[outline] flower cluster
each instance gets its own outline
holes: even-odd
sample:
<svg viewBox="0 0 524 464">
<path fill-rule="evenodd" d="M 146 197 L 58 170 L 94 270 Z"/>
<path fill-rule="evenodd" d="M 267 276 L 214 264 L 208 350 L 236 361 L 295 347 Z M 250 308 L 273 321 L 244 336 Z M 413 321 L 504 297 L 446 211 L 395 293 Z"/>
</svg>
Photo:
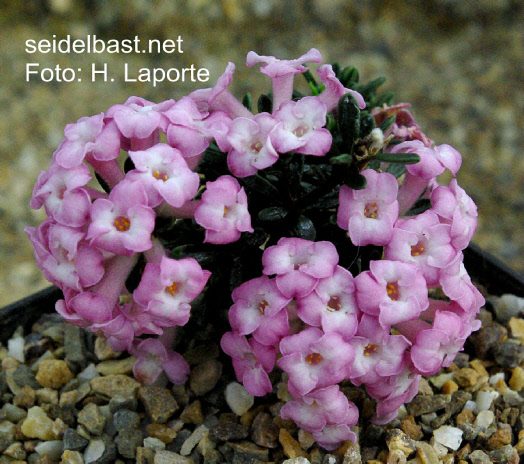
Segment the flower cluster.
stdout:
<svg viewBox="0 0 524 464">
<path fill-rule="evenodd" d="M 174 351 L 176 328 L 187 325 L 195 311 L 218 327 L 231 326 L 220 333 L 222 350 L 231 357 L 236 375 L 251 395 L 263 396 L 274 390 L 269 374 L 275 368 L 282 370 L 292 400 L 282 407 L 281 416 L 293 420 L 328 450 L 356 437 L 351 429 L 359 420 L 358 409 L 339 388 L 342 381 L 363 387 L 377 401 L 375 423 L 387 423 L 417 392 L 420 375 L 431 375 L 451 363 L 469 335 L 481 325 L 475 318 L 484 300 L 467 275 L 462 254 L 476 230 L 477 207 L 456 181 L 462 156 L 449 145 L 436 145 L 420 129 L 405 104 L 391 105 L 391 95 L 378 95 L 381 79 L 360 85 L 356 69 L 324 64 L 316 69 L 320 84 L 303 63 L 321 63 L 321 53 L 314 48 L 294 61 L 248 53 L 246 66 L 260 65 L 260 71 L 272 79 L 272 95 L 260 95 L 256 114 L 249 93 L 241 103 L 228 91 L 236 66 L 231 62 L 213 88 L 197 90 L 183 98 L 155 104 L 138 97 L 67 126 L 50 168 L 38 177 L 31 201 L 33 209 L 44 207 L 49 217 L 38 227 L 25 228 L 34 246 L 36 260 L 48 280 L 62 289 L 64 297 L 55 308 L 69 322 L 105 334 L 114 350 L 127 350 L 136 357 L 135 376 L 143 382 L 153 383 L 163 370 L 174 384 L 186 381 L 190 369 L 180 354 Z M 304 75 L 313 95 L 305 96 L 293 89 L 295 76 Z M 453 177 L 448 186 L 438 186 L 437 177 L 447 169 Z M 225 314 L 216 309 L 222 305 L 229 313 Z"/>
</svg>

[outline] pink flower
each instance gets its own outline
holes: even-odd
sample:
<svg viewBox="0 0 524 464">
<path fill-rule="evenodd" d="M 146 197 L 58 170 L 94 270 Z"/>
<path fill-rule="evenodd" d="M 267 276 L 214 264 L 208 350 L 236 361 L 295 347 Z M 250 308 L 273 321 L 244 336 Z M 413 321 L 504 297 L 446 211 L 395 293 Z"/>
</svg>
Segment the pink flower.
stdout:
<svg viewBox="0 0 524 464">
<path fill-rule="evenodd" d="M 104 124 L 104 113 L 93 116 L 80 118 L 76 123 L 67 125 L 64 131 L 65 138 L 53 155 L 53 160 L 57 162 L 63 168 L 67 169 L 79 166 L 82 162 L 87 154 L 94 148 L 94 142 L 101 132 Z"/>
<path fill-rule="evenodd" d="M 385 248 L 385 255 L 386 259 L 416 264 L 423 273 L 429 286 L 438 284 L 439 271 L 450 264 L 457 254 L 457 250 L 451 245 L 450 226 L 441 223 L 436 213 L 428 210 L 412 219 L 398 220 L 395 226 L 391 240 Z"/>
<path fill-rule="evenodd" d="M 313 439 L 322 447 L 329 451 L 337 449 L 346 441 L 357 442 L 356 434 L 350 430 L 350 425 L 344 424 L 337 424 L 335 425 L 328 425 L 320 431 L 314 432 L 312 434 Z"/>
<path fill-rule="evenodd" d="M 272 371 L 275 363 L 276 353 L 275 348 L 271 346 L 266 346 L 261 344 L 252 338 L 248 341 L 244 336 L 231 332 L 226 332 L 223 336 L 220 344 L 223 351 L 231 357 L 237 380 L 242 383 L 247 391 L 254 396 L 263 396 L 273 391 L 273 387 L 267 373 Z"/>
<path fill-rule="evenodd" d="M 294 151 L 298 153 L 319 156 L 325 155 L 331 147 L 332 141 L 331 133 L 325 128 L 327 111 L 326 106 L 318 97 L 305 97 L 297 101 L 289 101 L 283 102 L 278 111 L 274 112 L 274 116 L 276 120 L 282 122 L 274 128 L 271 134 L 271 139 L 276 150 L 280 153 L 285 153 L 290 151 Z"/>
<path fill-rule="evenodd" d="M 136 379 L 141 382 L 147 384 L 152 384 L 164 370 L 171 382 L 176 385 L 180 385 L 186 382 L 190 370 L 188 364 L 180 354 L 166 348 L 159 339 L 149 338 L 134 345 L 130 352 L 136 359 L 133 370 Z"/>
<path fill-rule="evenodd" d="M 199 295 L 205 286 L 211 273 L 202 269 L 196 260 L 192 258 L 186 258 L 175 260 L 164 256 L 159 263 L 147 263 L 144 270 L 140 283 L 132 295 L 136 302 L 145 308 L 147 313 L 151 315 L 155 324 L 162 327 L 179 326 L 185 325 L 189 319 L 191 307 L 189 303 Z"/>
<path fill-rule="evenodd" d="M 72 168 L 66 169 L 54 162 L 48 170 L 41 172 L 33 190 L 33 194 L 29 205 L 34 209 L 38 209 L 44 204 L 46 213 L 57 221 L 67 226 L 74 227 L 80 227 L 84 225 L 88 217 L 91 202 L 88 192 L 83 188 L 91 178 L 88 167 L 81 164 Z"/>
<path fill-rule="evenodd" d="M 276 274 L 276 285 L 283 295 L 289 298 L 306 296 L 315 288 L 319 279 L 332 276 L 335 272 L 338 261 L 338 254 L 334 245 L 329 241 L 313 242 L 303 239 L 282 237 L 276 245 L 266 248 L 262 256 L 263 272 L 266 276 Z"/>
<path fill-rule="evenodd" d="M 360 312 L 356 302 L 354 293 L 355 289 L 354 280 L 350 272 L 338 265 L 333 275 L 319 280 L 314 290 L 306 296 L 302 298 L 297 298 L 297 314 L 303 321 L 312 326 L 321 327 L 325 333 L 336 332 L 343 336 L 347 340 L 354 336 L 358 325 L 358 317 Z"/>
<path fill-rule="evenodd" d="M 193 92 L 189 95 L 195 102 L 200 112 L 209 112 L 218 110 L 226 113 L 231 118 L 243 117 L 252 118 L 253 114 L 246 108 L 229 92 L 228 87 L 232 81 L 236 66 L 230 62 L 227 66 L 224 72 L 218 80 L 213 88 L 203 89 L 199 89 Z"/>
<path fill-rule="evenodd" d="M 294 397 L 306 395 L 314 389 L 329 386 L 337 383 L 348 377 L 355 356 L 353 347 L 343 340 L 342 336 L 337 333 L 324 334 L 319 328 L 309 327 L 297 334 L 284 337 L 280 343 L 280 351 L 283 356 L 277 361 L 277 365 L 289 375 L 288 390 Z"/>
<path fill-rule="evenodd" d="M 324 64 L 317 69 L 317 73 L 325 85 L 325 89 L 321 93 L 319 97 L 322 102 L 326 104 L 327 110 L 329 112 L 336 108 L 341 97 L 347 93 L 350 93 L 355 99 L 360 109 L 364 109 L 366 106 L 363 96 L 356 91 L 344 87 L 336 77 L 331 65 L 327 64 Z"/>
<path fill-rule="evenodd" d="M 100 250 L 89 246 L 83 239 L 85 234 L 80 229 L 72 228 L 56 223 L 52 218 L 48 218 L 36 229 L 28 226 L 24 229 L 28 235 L 33 245 L 37 264 L 44 273 L 46 279 L 61 288 L 68 287 L 77 291 L 95 284 L 102 278 L 104 271 L 102 264 L 104 258 Z"/>
<path fill-rule="evenodd" d="M 166 144 L 160 143 L 144 151 L 128 152 L 135 166 L 127 175 L 129 181 L 139 181 L 146 191 L 148 198 L 148 206 L 153 207 L 158 206 L 164 199 L 170 206 L 179 207 L 195 196 L 198 190 L 200 181 L 198 174 L 190 170 L 180 152 Z"/>
<path fill-rule="evenodd" d="M 125 315 L 119 306 L 116 306 L 113 310 L 112 318 L 108 321 L 100 323 L 96 323 L 91 326 L 91 331 L 95 333 L 102 331 L 109 344 L 114 351 L 129 350 L 131 349 L 135 334 L 133 323 Z"/>
<path fill-rule="evenodd" d="M 223 151 L 227 151 L 228 146 L 225 140 L 231 120 L 223 111 L 213 111 L 209 116 L 207 112 L 201 113 L 193 99 L 189 97 L 183 97 L 163 114 L 169 119 L 170 123 L 167 129 L 167 141 L 173 147 L 178 149 L 186 159 L 191 168 L 195 167 L 200 157 L 206 149 L 213 138 L 216 139 L 218 145 Z"/>
<path fill-rule="evenodd" d="M 476 230 L 477 224 L 477 208 L 474 202 L 458 184 L 456 179 L 451 179 L 449 187 L 443 186 L 439 186 L 432 192 L 431 197 L 432 208 L 440 217 L 443 223 L 451 224 L 451 231 L 452 245 L 457 249 L 461 250 L 466 248 L 471 240 Z"/>
<path fill-rule="evenodd" d="M 131 255 L 136 252 L 142 252 L 152 247 L 151 236 L 155 223 L 155 213 L 148 205 L 148 198 L 143 186 L 139 181 L 130 181 L 124 180 L 113 188 L 108 199 L 97 199 L 91 206 L 91 222 L 88 229 L 86 239 L 91 241 L 91 244 L 110 252 L 123 255 Z"/>
<path fill-rule="evenodd" d="M 397 261 L 381 260 L 370 262 L 370 270 L 362 272 L 355 279 L 357 291 L 356 293 L 358 305 L 363 312 L 378 317 L 381 326 L 386 330 L 398 323 L 415 319 L 429 306 L 426 282 L 421 272 L 416 265 Z"/>
<path fill-rule="evenodd" d="M 403 335 L 390 335 L 389 330 L 385 330 L 376 318 L 370 315 L 364 314 L 359 325 L 357 335 L 349 343 L 354 347 L 355 353 L 355 360 L 352 366 L 350 379 L 353 383 L 357 385 L 364 383 L 369 384 L 373 384 L 381 381 L 381 379 L 400 374 L 404 368 L 404 354 L 411 344 Z"/>
<path fill-rule="evenodd" d="M 339 206 L 337 214 L 337 223 L 342 229 L 347 230 L 353 244 L 360 246 L 371 244 L 376 245 L 386 245 L 390 240 L 393 233 L 393 226 L 398 217 L 399 207 L 397 199 L 398 187 L 395 177 L 389 173 L 378 173 L 371 169 L 367 169 L 362 172 L 367 181 L 366 188 L 359 190 L 354 190 L 344 185 L 340 187 L 339 200 Z"/>
<path fill-rule="evenodd" d="M 194 216 L 195 220 L 198 224 L 206 229 L 205 238 L 205 242 L 216 244 L 224 244 L 233 242 L 239 239 L 242 232 L 253 232 L 251 225 L 251 220 L 247 206 L 247 197 L 245 192 L 236 179 L 230 176 L 225 175 L 220 177 L 215 182 L 207 182 L 206 186 L 206 190 L 202 195 L 202 201 L 195 211 Z"/>
<path fill-rule="evenodd" d="M 484 298 L 476 287 L 472 284 L 471 279 L 466 270 L 463 263 L 463 256 L 460 252 L 454 261 L 440 272 L 439 282 L 445 295 L 453 301 L 459 304 L 464 311 L 468 313 L 477 313 L 481 307 L 485 304 Z"/>
<path fill-rule="evenodd" d="M 229 319 L 231 326 L 235 332 L 244 335 L 252 334 L 257 341 L 265 345 L 275 345 L 285 336 L 289 333 L 288 315 L 285 307 L 291 300 L 283 296 L 278 289 L 274 280 L 270 280 L 266 275 L 248 281 L 236 288 L 232 294 L 233 304 L 229 311 Z"/>
<path fill-rule="evenodd" d="M 106 118 L 113 118 L 123 136 L 129 139 L 147 139 L 158 130 L 165 132 L 169 121 L 163 113 L 175 104 L 174 100 L 168 100 L 159 104 L 148 101 L 140 97 L 131 97 L 123 104 L 117 104 L 108 109 L 106 113 Z"/>
<path fill-rule="evenodd" d="M 251 50 L 246 57 L 246 65 L 250 67 L 262 62 L 260 71 L 273 79 L 273 112 L 277 111 L 283 102 L 290 101 L 292 97 L 294 76 L 301 73 L 305 72 L 308 68 L 302 65 L 306 62 L 320 63 L 322 59 L 320 52 L 313 48 L 305 54 L 294 60 L 282 60 L 278 59 L 273 56 L 261 56 Z"/>
<path fill-rule="evenodd" d="M 320 431 L 328 424 L 348 424 L 355 425 L 358 419 L 358 409 L 353 403 L 349 402 L 347 398 L 340 390 L 339 385 L 332 385 L 327 387 L 314 390 L 303 396 L 298 400 L 289 401 L 281 408 L 281 415 L 282 419 L 291 419 L 302 429 L 309 432 Z"/>
<path fill-rule="evenodd" d="M 255 174 L 258 170 L 263 169 L 275 163 L 278 159 L 278 154 L 273 146 L 270 136 L 272 131 L 279 122 L 267 112 L 255 115 L 253 119 L 247 118 L 237 118 L 232 121 L 230 129 L 227 136 L 227 140 L 231 147 L 228 154 L 228 166 L 231 172 L 237 177 L 245 177 Z"/>
</svg>

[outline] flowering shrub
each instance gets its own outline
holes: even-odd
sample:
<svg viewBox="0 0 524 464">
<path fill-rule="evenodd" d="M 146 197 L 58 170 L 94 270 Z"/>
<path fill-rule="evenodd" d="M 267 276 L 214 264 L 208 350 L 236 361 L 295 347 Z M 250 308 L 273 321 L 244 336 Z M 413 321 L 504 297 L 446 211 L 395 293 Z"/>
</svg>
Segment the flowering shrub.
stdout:
<svg viewBox="0 0 524 464">
<path fill-rule="evenodd" d="M 213 88 L 198 90 L 176 102 L 171 100 L 156 104 L 135 96 L 103 113 L 70 124 L 48 170 L 38 176 L 30 207 L 44 207 L 49 217 L 37 228 L 25 228 L 46 278 L 64 291 L 55 309 L 69 322 L 105 334 L 114 350 L 127 350 L 137 358 L 133 372 L 140 381 L 152 384 L 163 370 L 173 383 L 185 383 L 190 370 L 184 358 L 173 350 L 176 329 L 199 317 L 222 329 L 221 349 L 231 357 L 236 376 L 250 394 L 260 397 L 273 391 L 270 371 L 280 368 L 292 398 L 281 410 L 282 417 L 292 419 L 328 450 L 356 437 L 350 428 L 358 422 L 358 410 L 338 386 L 342 381 L 363 387 L 377 401 L 375 423 L 386 423 L 395 417 L 400 406 L 415 397 L 421 375 L 431 375 L 450 364 L 468 336 L 480 326 L 476 316 L 484 301 L 464 269 L 462 250 L 469 244 L 476 227 L 477 208 L 455 179 L 462 156 L 449 145 L 435 145 L 416 124 L 406 104 L 391 105 L 392 94 L 378 95 L 381 79 L 360 85 L 357 70 L 322 64 L 317 70 L 320 83 L 302 63 L 321 61 L 320 53 L 314 49 L 294 61 L 248 53 L 247 62 L 272 79 L 272 95 L 261 95 L 255 115 L 249 93 L 241 103 L 227 90 L 236 67 L 231 62 Z M 294 90 L 294 79 L 299 73 L 305 77 L 313 95 L 305 96 Z M 448 186 L 439 186 L 435 178 L 447 170 L 454 176 Z"/>
</svg>

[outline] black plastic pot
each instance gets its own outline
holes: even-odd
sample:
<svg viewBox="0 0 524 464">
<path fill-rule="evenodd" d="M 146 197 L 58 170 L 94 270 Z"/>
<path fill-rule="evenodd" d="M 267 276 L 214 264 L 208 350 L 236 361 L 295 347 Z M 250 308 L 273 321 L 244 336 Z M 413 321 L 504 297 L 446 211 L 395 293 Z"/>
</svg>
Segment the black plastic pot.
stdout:
<svg viewBox="0 0 524 464">
<path fill-rule="evenodd" d="M 464 260 L 465 266 L 474 282 L 482 285 L 490 295 L 513 294 L 520 297 L 524 297 L 524 277 L 473 243 L 464 251 Z M 54 311 L 56 301 L 62 297 L 62 292 L 57 288 L 53 286 L 15 302 L 0 309 L 0 341 L 5 344 L 19 325 L 29 327 L 42 313 L 49 313 Z"/>
</svg>

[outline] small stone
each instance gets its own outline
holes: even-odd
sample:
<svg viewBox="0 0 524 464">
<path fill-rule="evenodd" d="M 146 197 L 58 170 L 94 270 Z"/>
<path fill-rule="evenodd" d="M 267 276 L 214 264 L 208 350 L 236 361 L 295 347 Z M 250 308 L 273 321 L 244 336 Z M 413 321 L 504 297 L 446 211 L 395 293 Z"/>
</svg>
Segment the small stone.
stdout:
<svg viewBox="0 0 524 464">
<path fill-rule="evenodd" d="M 289 458 L 294 459 L 298 457 L 308 457 L 307 453 L 301 448 L 299 442 L 292 437 L 286 429 L 281 428 L 279 432 L 279 441 L 283 448 L 285 455 Z"/>
<path fill-rule="evenodd" d="M 78 451 L 65 450 L 62 454 L 60 464 L 84 464 L 84 460 L 82 454 Z"/>
<path fill-rule="evenodd" d="M 208 434 L 209 430 L 206 425 L 202 424 L 196 428 L 183 444 L 179 453 L 184 456 L 188 456 L 203 437 Z"/>
<path fill-rule="evenodd" d="M 196 366 L 191 370 L 189 382 L 189 386 L 196 396 L 202 396 L 211 391 L 216 385 L 221 377 L 223 365 L 217 359 L 209 358 Z"/>
<path fill-rule="evenodd" d="M 89 432 L 95 435 L 101 435 L 105 425 L 106 421 L 105 417 L 100 413 L 99 409 L 96 405 L 92 403 L 88 403 L 78 414 L 78 423 L 83 425 Z"/>
<path fill-rule="evenodd" d="M 402 451 L 398 450 L 393 450 L 388 453 L 386 464 L 406 464 L 407 462 L 406 456 Z"/>
<path fill-rule="evenodd" d="M 512 446 L 508 444 L 500 448 L 489 453 L 490 459 L 491 457 L 492 462 L 501 463 L 508 463 L 512 462 L 515 452 Z M 516 460 L 517 464 L 520 461 Z M 518 459 L 518 453 L 516 458 Z"/>
<path fill-rule="evenodd" d="M 416 446 L 414 442 L 403 432 L 399 429 L 392 429 L 386 431 L 386 441 L 389 451 L 398 450 L 402 451 L 405 455 L 407 457 L 412 454 L 416 450 Z"/>
<path fill-rule="evenodd" d="M 511 317 L 508 324 L 511 334 L 512 337 L 524 340 L 524 319 L 521 318 Z"/>
<path fill-rule="evenodd" d="M 53 440 L 57 438 L 53 430 L 54 422 L 49 418 L 41 407 L 37 406 L 34 406 L 29 409 L 27 417 L 22 424 L 21 430 L 24 435 L 29 438 L 37 438 L 41 440 Z"/>
<path fill-rule="evenodd" d="M 447 380 L 442 386 L 442 393 L 445 394 L 452 394 L 458 391 L 459 387 L 458 387 L 457 383 L 452 380 Z"/>
<path fill-rule="evenodd" d="M 144 447 L 138 447 L 136 451 L 136 458 L 135 460 L 136 464 L 153 464 L 155 452 L 152 450 L 148 448 Z"/>
<path fill-rule="evenodd" d="M 524 370 L 522 367 L 518 366 L 514 368 L 512 375 L 509 381 L 509 385 L 512 390 L 519 392 L 524 389 Z"/>
<path fill-rule="evenodd" d="M 251 438 L 257 445 L 268 448 L 276 448 L 278 445 L 279 430 L 277 425 L 275 424 L 271 415 L 265 412 L 260 412 L 255 418 L 252 425 L 252 429 Z"/>
<path fill-rule="evenodd" d="M 288 459 L 282 462 L 284 463 L 281 464 L 311 464 L 311 462 L 307 459 L 303 457 L 299 457 L 295 459 Z"/>
<path fill-rule="evenodd" d="M 436 375 L 433 376 L 429 378 L 429 382 L 439 389 L 442 389 L 444 384 L 448 381 L 453 379 L 454 373 L 455 372 L 450 372 L 448 373 L 444 373 Z M 419 393 L 420 391 L 420 386 L 419 388 Z"/>
<path fill-rule="evenodd" d="M 204 421 L 201 404 L 199 400 L 197 400 L 186 406 L 180 415 L 180 419 L 186 423 L 190 424 L 199 425 L 203 423 Z"/>
<path fill-rule="evenodd" d="M 63 442 L 60 440 L 52 440 L 48 441 L 44 441 L 39 443 L 35 446 L 35 450 L 40 456 L 49 458 L 53 461 L 58 461 L 63 452 Z"/>
<path fill-rule="evenodd" d="M 478 357 L 482 359 L 486 359 L 490 351 L 496 346 L 504 341 L 507 337 L 507 329 L 501 325 L 496 323 L 493 323 L 482 327 L 476 334 L 469 337 L 474 346 Z"/>
<path fill-rule="evenodd" d="M 42 361 L 39 366 L 36 376 L 36 380 L 41 386 L 55 389 L 59 389 L 74 377 L 65 361 L 56 359 L 48 359 Z"/>
<path fill-rule="evenodd" d="M 166 425 L 162 424 L 147 424 L 146 429 L 147 433 L 152 437 L 160 440 L 164 443 L 167 444 L 171 442 L 175 439 L 177 434 L 175 430 L 172 429 Z"/>
<path fill-rule="evenodd" d="M 225 390 L 225 398 L 228 405 L 233 412 L 239 416 L 240 416 L 249 410 L 253 406 L 254 402 L 254 396 L 249 393 L 245 390 L 244 386 L 237 382 L 232 382 L 228 384 Z"/>
<path fill-rule="evenodd" d="M 27 454 L 21 442 L 14 442 L 6 448 L 3 455 L 8 456 L 14 459 L 21 460 L 25 460 Z"/>
<path fill-rule="evenodd" d="M 485 410 L 480 412 L 479 413 L 476 418 L 474 424 L 475 426 L 481 428 L 486 429 L 493 423 L 495 416 L 493 412 L 489 410 Z"/>
<path fill-rule="evenodd" d="M 11 422 L 16 423 L 26 418 L 27 416 L 27 411 L 19 407 L 9 403 L 8 403 L 3 406 L 1 410 L 5 413 L 5 418 Z"/>
<path fill-rule="evenodd" d="M 487 454 L 480 450 L 476 450 L 469 454 L 468 458 L 471 463 L 472 464 L 491 464 L 491 460 Z"/>
<path fill-rule="evenodd" d="M 479 378 L 479 374 L 475 369 L 471 368 L 463 368 L 454 373 L 454 381 L 460 386 L 464 388 L 471 387 L 475 385 Z"/>
<path fill-rule="evenodd" d="M 25 342 L 24 338 L 20 336 L 16 336 L 8 340 L 8 351 L 7 356 L 15 359 L 21 363 L 25 362 L 24 350 L 24 346 Z"/>
<path fill-rule="evenodd" d="M 148 415 L 152 422 L 165 423 L 171 416 L 175 412 L 179 409 L 179 407 L 171 392 L 166 388 L 150 386 L 144 386 L 139 388 L 138 393 L 138 397 L 144 406 Z"/>
<path fill-rule="evenodd" d="M 127 375 L 131 375 L 133 371 L 133 367 L 135 363 L 135 357 L 128 357 L 124 359 L 114 360 L 107 360 L 100 363 L 96 365 L 96 372 L 102 375 L 118 374 Z"/>
<path fill-rule="evenodd" d="M 136 454 L 136 449 L 141 445 L 143 440 L 143 436 L 141 431 L 135 428 L 123 428 L 118 434 L 115 439 L 115 443 L 117 447 L 118 451 L 123 457 L 131 459 L 135 458 Z"/>
<path fill-rule="evenodd" d="M 432 446 L 427 443 L 421 443 L 417 450 L 418 457 L 419 457 L 423 464 L 439 464 L 441 463 L 435 450 Z"/>
<path fill-rule="evenodd" d="M 217 441 L 241 440 L 248 437 L 249 433 L 249 426 L 241 424 L 231 421 L 223 421 L 218 424 L 210 429 L 210 433 L 211 437 Z"/>
<path fill-rule="evenodd" d="M 305 431 L 299 428 L 298 433 L 298 442 L 299 442 L 302 449 L 306 451 L 310 449 L 315 443 L 315 441 L 311 433 Z"/>
<path fill-rule="evenodd" d="M 463 431 L 457 427 L 447 426 L 442 426 L 434 431 L 434 437 L 436 441 L 445 446 L 455 451 L 459 449 L 462 439 Z"/>
<path fill-rule="evenodd" d="M 508 424 L 499 424 L 498 428 L 491 436 L 487 442 L 486 447 L 490 450 L 495 450 L 500 448 L 505 445 L 509 445 L 512 443 L 513 435 L 511 426 Z"/>
<path fill-rule="evenodd" d="M 451 399 L 451 395 L 443 395 L 439 394 L 437 395 L 428 396 L 426 395 L 418 395 L 414 398 L 412 402 L 406 405 L 407 410 L 409 414 L 415 417 L 424 414 L 437 411 L 441 409 L 444 409 Z"/>
<path fill-rule="evenodd" d="M 524 362 L 524 345 L 507 340 L 507 341 L 495 346 L 493 350 L 493 354 L 495 362 L 502 367 L 507 368 L 514 368 L 518 366 Z"/>
<path fill-rule="evenodd" d="M 108 375 L 95 378 L 89 382 L 94 393 L 99 393 L 111 397 L 118 395 L 126 397 L 130 396 L 134 396 L 140 387 L 140 384 L 135 380 L 130 377 L 123 375 Z"/>
<path fill-rule="evenodd" d="M 478 392 L 476 396 L 475 401 L 477 405 L 477 409 L 480 411 L 489 410 L 493 401 L 493 400 L 500 396 L 498 392 L 482 390 Z"/>
<path fill-rule="evenodd" d="M 166 446 L 164 442 L 156 438 L 152 437 L 148 437 L 143 440 L 144 446 L 145 447 L 152 450 L 156 452 L 163 450 L 167 447 Z"/>
<path fill-rule="evenodd" d="M 95 340 L 94 349 L 95 355 L 100 361 L 104 361 L 110 359 L 115 359 L 119 357 L 122 353 L 122 351 L 113 351 L 106 337 L 100 334 Z"/>
<path fill-rule="evenodd" d="M 115 430 L 119 431 L 125 428 L 138 428 L 140 422 L 140 418 L 139 414 L 133 411 L 126 409 L 120 409 L 114 413 L 113 418 L 113 425 Z"/>
<path fill-rule="evenodd" d="M 428 382 L 425 378 L 421 378 L 419 382 L 419 385 L 418 394 L 425 395 L 433 395 L 434 393 L 431 387 Z"/>
<path fill-rule="evenodd" d="M 269 453 L 268 449 L 262 448 L 250 442 L 239 442 L 237 443 L 231 443 L 229 444 L 234 451 L 234 455 L 232 461 L 233 464 L 245 464 L 255 462 L 265 462 L 269 461 Z"/>
<path fill-rule="evenodd" d="M 88 445 L 89 441 L 85 438 L 81 436 L 74 429 L 70 428 L 65 431 L 63 436 L 64 448 L 65 450 L 76 451 L 81 451 Z"/>
<path fill-rule="evenodd" d="M 132 411 L 136 411 L 138 405 L 138 401 L 135 395 L 122 396 L 120 395 L 115 395 L 110 399 L 109 404 L 109 410 L 113 413 L 121 409 L 127 409 Z"/>
<path fill-rule="evenodd" d="M 19 393 L 13 398 L 13 404 L 27 409 L 35 405 L 36 399 L 36 394 L 35 390 L 28 385 L 24 385 L 21 389 Z"/>
<path fill-rule="evenodd" d="M 47 387 L 36 390 L 36 398 L 39 405 L 45 404 L 49 404 L 58 405 L 59 403 L 58 391 Z"/>
<path fill-rule="evenodd" d="M 193 460 L 171 451 L 164 450 L 156 453 L 154 457 L 154 464 L 194 464 Z"/>
<path fill-rule="evenodd" d="M 407 434 L 408 437 L 414 440 L 421 440 L 424 435 L 420 426 L 420 425 L 416 424 L 415 420 L 414 420 L 413 416 L 408 416 L 402 420 L 400 424 L 400 428 L 403 432 Z"/>
<path fill-rule="evenodd" d="M 12 381 L 19 387 L 17 391 L 13 391 L 11 384 L 10 387 L 14 394 L 18 394 L 21 388 L 27 385 L 36 390 L 41 387 L 40 386 L 30 368 L 25 365 L 19 365 L 12 371 L 11 376 Z M 6 380 L 8 380 L 8 372 L 6 372 Z"/>
<path fill-rule="evenodd" d="M 85 331 L 79 327 L 75 326 L 72 324 L 64 324 L 64 337 L 65 359 L 70 362 L 83 367 L 83 366 L 87 364 L 87 355 L 86 357 L 87 349 L 85 339 Z"/>
<path fill-rule="evenodd" d="M 84 453 L 84 460 L 86 464 L 92 463 L 100 459 L 104 453 L 105 449 L 105 445 L 104 441 L 100 439 L 91 440 Z"/>
</svg>

